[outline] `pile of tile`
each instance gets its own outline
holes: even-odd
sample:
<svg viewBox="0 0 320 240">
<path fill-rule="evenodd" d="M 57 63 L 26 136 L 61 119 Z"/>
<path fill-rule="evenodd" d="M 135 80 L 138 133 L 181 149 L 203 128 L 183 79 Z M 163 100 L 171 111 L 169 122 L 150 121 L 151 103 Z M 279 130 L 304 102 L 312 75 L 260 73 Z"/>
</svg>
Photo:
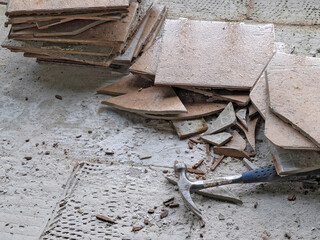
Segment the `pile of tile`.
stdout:
<svg viewBox="0 0 320 240">
<path fill-rule="evenodd" d="M 98 94 L 121 95 L 110 98 L 101 103 L 135 113 L 148 118 L 170 120 L 178 135 L 181 139 L 200 134 L 199 138 L 191 138 L 188 143 L 190 148 L 196 143 L 206 143 L 213 147 L 213 152 L 222 156 L 213 163 L 214 169 L 225 156 L 248 158 L 255 154 L 255 130 L 260 114 L 265 120 L 265 135 L 270 141 L 270 151 L 279 175 L 286 175 L 320 168 L 319 139 L 319 109 L 316 103 L 320 103 L 316 95 L 320 82 L 315 80 L 319 73 L 320 59 L 305 58 L 283 53 L 275 52 L 279 45 L 282 50 L 290 49 L 274 43 L 274 26 L 270 24 L 254 24 L 201 21 L 180 19 L 178 20 L 166 20 L 162 37 L 153 44 L 129 69 L 131 74 L 109 85 L 98 90 Z M 202 117 L 220 113 L 216 119 L 208 123 Z M 267 92 L 266 78 L 268 78 L 269 87 Z"/>
<path fill-rule="evenodd" d="M 7 39 L 3 42 L 2 46 L 9 49 L 14 52 L 24 52 L 24 56 L 36 58 L 41 61 L 91 65 L 108 67 L 112 64 L 114 66 L 130 66 L 134 58 L 135 58 L 149 47 L 153 42 L 165 18 L 167 11 L 165 7 L 151 4 L 149 7 L 145 7 L 144 11 L 138 1 L 132 0 L 110 0 L 88 1 L 81 0 L 73 1 L 44 1 L 28 0 L 24 1 L 14 0 L 10 0 L 7 6 L 6 14 L 8 18 L 6 26 L 11 25 L 11 29 Z"/>
</svg>

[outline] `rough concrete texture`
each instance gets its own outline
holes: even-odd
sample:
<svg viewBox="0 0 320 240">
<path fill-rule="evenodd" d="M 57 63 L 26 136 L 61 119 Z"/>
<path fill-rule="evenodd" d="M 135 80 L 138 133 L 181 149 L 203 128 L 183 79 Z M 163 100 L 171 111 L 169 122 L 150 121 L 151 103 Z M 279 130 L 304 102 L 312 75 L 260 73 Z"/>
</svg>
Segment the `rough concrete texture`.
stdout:
<svg viewBox="0 0 320 240">
<path fill-rule="evenodd" d="M 142 201 L 143 206 L 139 205 L 140 192 L 133 190 L 133 194 L 130 198 L 131 204 L 123 206 L 115 203 L 120 212 L 124 212 L 127 208 L 128 224 L 141 223 L 142 215 L 137 216 L 136 209 L 147 209 L 152 206 L 161 206 L 161 201 L 169 196 L 174 196 L 181 206 L 175 210 L 169 210 L 169 215 L 153 227 L 145 227 L 140 232 L 134 233 L 128 228 L 125 236 L 131 239 L 168 239 L 168 233 L 174 233 L 175 239 L 199 239 L 201 233 L 204 239 L 285 239 L 285 233 L 291 234 L 292 239 L 316 239 L 320 236 L 319 201 L 319 191 L 304 190 L 300 184 L 267 184 L 237 185 L 228 187 L 235 195 L 240 195 L 244 203 L 242 206 L 217 201 L 199 196 L 194 196 L 194 201 L 204 212 L 206 227 L 200 228 L 198 219 L 186 211 L 176 190 L 162 178 L 162 170 L 166 169 L 172 172 L 173 160 L 183 160 L 190 166 L 206 156 L 204 145 L 195 145 L 191 151 L 187 147 L 187 142 L 179 140 L 168 122 L 148 119 L 100 105 L 105 96 L 95 94 L 96 90 L 118 79 L 122 76 L 110 76 L 104 68 L 62 66 L 56 65 L 39 65 L 33 60 L 1 48 L 0 54 L 0 240 L 37 240 L 44 229 L 56 205 L 63 197 L 65 185 L 76 162 L 86 161 L 101 165 L 116 162 L 112 169 L 120 169 L 113 178 L 125 181 L 120 177 L 129 170 L 128 184 L 135 184 L 134 189 L 145 183 L 142 197 L 150 191 L 152 197 Z M 320 27 L 311 25 L 319 20 L 319 1 L 314 0 L 294 1 L 280 0 L 277 8 L 261 7 L 258 12 L 255 7 L 260 1 L 237 1 L 233 0 L 205 1 L 162 0 L 157 2 L 167 4 L 169 11 L 168 17 L 189 17 L 194 19 L 259 21 L 275 23 L 276 40 L 295 45 L 295 53 L 311 56 L 320 56 Z M 271 163 L 263 133 L 263 124 L 259 123 L 257 130 L 257 155 L 251 159 L 255 165 L 262 166 Z M 225 158 L 214 173 L 209 173 L 208 177 L 234 174 L 246 170 L 242 162 L 232 158 Z M 91 232 L 99 231 L 106 233 L 120 226 L 108 226 L 94 219 L 89 219 L 97 221 Z M 9 30 L 3 27 L 5 7 L 0 8 L 0 40 L 3 41 Z M 108 198 L 101 199 L 92 205 L 95 212 L 100 210 L 98 203 L 111 204 L 112 194 Z M 139 154 L 147 151 L 153 156 L 149 159 L 139 160 Z M 93 181 L 87 184 L 95 189 L 110 189 L 97 185 L 102 183 Z M 146 183 L 138 178 L 147 168 Z M 296 201 L 287 201 L 288 194 L 296 194 Z M 304 6 L 312 9 L 311 20 Z M 204 170 L 212 164 L 206 162 L 200 169 Z M 158 214 L 161 209 L 157 209 L 154 222 L 158 221 Z M 266 1 L 268 6 L 274 6 L 273 1 Z M 220 213 L 224 216 L 225 220 L 217 219 Z M 80 196 L 80 200 L 87 204 L 87 199 Z M 55 95 L 63 96 L 61 101 Z M 107 215 L 109 211 L 98 212 Z M 29 161 L 23 157 L 33 157 Z M 154 194 L 154 190 L 159 190 L 158 194 Z M 112 189 L 116 194 L 119 189 Z"/>
</svg>

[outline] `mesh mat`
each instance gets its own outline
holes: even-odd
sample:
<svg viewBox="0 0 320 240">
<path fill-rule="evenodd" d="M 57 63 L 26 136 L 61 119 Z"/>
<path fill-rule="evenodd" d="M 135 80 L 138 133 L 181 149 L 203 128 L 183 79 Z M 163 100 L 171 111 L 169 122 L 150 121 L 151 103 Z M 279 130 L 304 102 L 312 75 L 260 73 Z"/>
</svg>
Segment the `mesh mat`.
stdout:
<svg viewBox="0 0 320 240">
<path fill-rule="evenodd" d="M 174 211 L 186 211 L 182 207 L 175 209 L 169 209 L 169 216 L 161 220 L 160 215 L 163 207 L 162 202 L 172 196 L 178 197 L 178 193 L 169 184 L 165 184 L 161 169 L 155 170 L 149 169 L 145 172 L 145 168 L 122 165 L 115 165 L 109 166 L 87 163 L 83 163 L 74 172 L 69 181 L 64 198 L 59 202 L 53 215 L 40 239 L 46 240 L 67 239 L 71 240 L 86 239 L 141 239 L 140 237 L 151 239 L 157 238 L 161 232 L 161 237 L 166 237 L 174 234 L 175 229 L 173 225 L 165 225 L 170 219 L 171 213 L 177 220 L 177 215 Z M 112 224 L 96 219 L 96 214 L 101 214 L 115 220 L 117 224 Z M 148 214 L 147 211 L 155 206 L 158 206 L 154 214 Z M 138 227 L 144 227 L 140 232 L 132 232 L 133 226 Z M 148 226 L 143 223 L 146 218 L 150 221 Z M 185 214 L 178 214 L 182 217 Z M 173 194 L 168 197 L 168 193 Z"/>
</svg>

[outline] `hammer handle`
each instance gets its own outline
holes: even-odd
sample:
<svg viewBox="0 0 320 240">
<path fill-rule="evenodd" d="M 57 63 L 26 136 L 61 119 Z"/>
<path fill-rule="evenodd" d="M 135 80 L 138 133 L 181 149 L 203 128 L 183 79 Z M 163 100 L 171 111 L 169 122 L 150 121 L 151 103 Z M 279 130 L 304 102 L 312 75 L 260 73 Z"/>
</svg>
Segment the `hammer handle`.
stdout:
<svg viewBox="0 0 320 240">
<path fill-rule="evenodd" d="M 242 173 L 242 179 L 243 183 L 250 183 L 267 182 L 279 180 L 282 178 L 278 175 L 274 166 L 268 166 L 262 168 L 256 169 Z"/>
</svg>

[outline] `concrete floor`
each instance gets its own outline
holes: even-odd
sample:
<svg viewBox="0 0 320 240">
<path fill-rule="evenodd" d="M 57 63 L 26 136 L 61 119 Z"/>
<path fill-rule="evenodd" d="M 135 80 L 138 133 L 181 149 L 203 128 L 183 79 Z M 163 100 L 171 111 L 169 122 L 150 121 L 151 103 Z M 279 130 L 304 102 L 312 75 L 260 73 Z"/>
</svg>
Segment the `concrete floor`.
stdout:
<svg viewBox="0 0 320 240">
<path fill-rule="evenodd" d="M 192 150 L 187 149 L 187 143 L 177 138 L 169 123 L 165 121 L 149 120 L 124 112 L 99 105 L 104 96 L 94 94 L 97 89 L 121 77 L 112 75 L 106 70 L 101 68 L 48 65 L 39 65 L 33 60 L 0 48 L 0 240 L 21 239 L 25 240 L 46 239 L 55 239 L 44 230 L 52 229 L 64 239 L 200 239 L 200 234 L 206 239 L 286 239 L 285 233 L 291 234 L 292 239 L 320 239 L 319 192 L 303 189 L 300 184 L 290 184 L 240 185 L 226 188 L 243 199 L 244 204 L 240 206 L 195 196 L 195 201 L 204 211 L 204 218 L 207 223 L 206 228 L 200 228 L 198 220 L 184 208 L 176 189 L 164 181 L 162 170 L 167 169 L 171 172 L 174 160 L 182 160 L 191 165 L 206 156 L 204 146 L 199 145 Z M 265 1 L 261 0 L 232 0 L 200 1 L 164 0 L 159 2 L 168 5 L 170 18 L 185 17 L 196 19 L 259 22 L 275 22 L 276 40 L 295 46 L 295 53 L 304 55 L 320 57 L 320 27 L 313 24 L 319 24 L 320 2 L 316 0 Z M 84 212 L 77 211 L 73 201 L 69 201 L 61 216 L 72 211 L 73 218 L 66 221 L 65 225 L 77 220 L 77 235 L 70 235 L 74 229 L 66 227 L 65 234 L 56 230 L 62 225 L 56 226 L 51 222 L 55 216 L 60 223 L 64 220 L 57 213 L 57 203 L 64 199 L 77 199 Z M 232 174 L 247 170 L 239 159 L 227 158 L 211 176 Z M 257 136 L 259 153 L 253 160 L 256 165 L 261 166 L 270 163 L 262 132 L 264 123 L 260 123 Z M 72 188 L 67 184 L 75 164 L 84 161 L 93 163 L 93 169 L 86 173 L 80 170 L 78 184 Z M 174 195 L 177 202 L 181 202 L 180 208 L 169 211 L 168 217 L 160 219 L 162 201 Z M 122 218 L 117 225 L 111 225 L 95 220 L 94 213 L 102 213 L 113 218 L 121 214 Z M 5 7 L 0 6 L 0 41 L 4 40 L 9 30 L 3 27 Z M 89 215 L 90 229 L 85 231 L 83 220 L 77 214 L 85 215 L 87 210 Z M 150 159 L 140 160 L 138 155 L 148 151 L 153 155 Z M 145 226 L 142 230 L 136 233 L 131 232 L 132 226 Z M 152 217 L 146 211 L 155 206 L 159 208 Z M 287 200 L 288 194 L 296 194 L 297 200 L 292 202 Z M 142 223 L 146 217 L 152 223 L 147 226 Z M 218 220 L 219 212 L 225 216 L 225 220 Z M 56 93 L 64 98 L 60 100 L 55 98 Z M 114 155 L 105 155 L 110 151 L 114 151 Z M 98 195 L 105 190 L 109 193 Z M 88 199 L 87 195 L 97 197 Z M 104 231 L 110 235 L 101 235 Z M 32 156 L 31 160 L 23 159 Z M 128 193 L 120 195 L 124 190 Z M 253 207 L 257 201 L 258 207 Z"/>
</svg>

